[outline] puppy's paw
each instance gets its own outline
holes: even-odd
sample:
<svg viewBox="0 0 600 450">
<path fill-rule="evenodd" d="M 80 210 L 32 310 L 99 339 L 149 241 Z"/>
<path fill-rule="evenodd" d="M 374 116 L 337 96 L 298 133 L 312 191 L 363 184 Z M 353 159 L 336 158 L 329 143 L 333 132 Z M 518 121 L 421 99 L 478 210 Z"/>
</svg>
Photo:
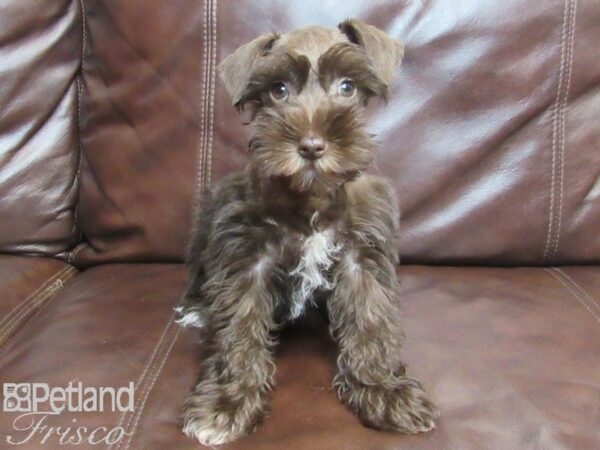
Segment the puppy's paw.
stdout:
<svg viewBox="0 0 600 450">
<path fill-rule="evenodd" d="M 202 444 L 207 446 L 218 445 L 233 441 L 248 434 L 252 433 L 265 417 L 267 406 L 265 399 L 258 393 L 249 395 L 238 401 L 233 401 L 222 393 L 217 398 L 213 395 L 193 394 L 188 397 L 184 405 L 182 413 L 183 417 L 183 432 L 189 437 L 197 440 Z"/>
<path fill-rule="evenodd" d="M 230 419 L 226 413 L 218 413 L 213 416 L 195 416 L 184 419 L 183 432 L 189 437 L 198 441 L 203 445 L 208 446 L 218 445 L 233 441 L 242 436 L 242 435 L 236 432 Z"/>
<path fill-rule="evenodd" d="M 417 380 L 407 377 L 397 379 L 393 387 L 367 386 L 363 385 L 357 386 L 338 381 L 335 386 L 342 401 L 355 411 L 363 424 L 370 427 L 382 430 L 412 433 L 426 432 L 435 428 L 438 412 L 433 404 L 427 397 L 421 385 Z"/>
</svg>

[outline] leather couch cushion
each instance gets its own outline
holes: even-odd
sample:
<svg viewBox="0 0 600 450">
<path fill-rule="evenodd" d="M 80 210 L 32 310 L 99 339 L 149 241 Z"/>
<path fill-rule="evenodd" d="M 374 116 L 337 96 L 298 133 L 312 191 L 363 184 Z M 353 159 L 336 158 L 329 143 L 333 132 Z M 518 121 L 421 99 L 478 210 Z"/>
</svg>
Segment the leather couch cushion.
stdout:
<svg viewBox="0 0 600 450">
<path fill-rule="evenodd" d="M 429 2 L 299 1 L 180 1 L 166 3 L 152 0 L 142 3 L 88 2 L 89 44 L 86 51 L 83 138 L 86 157 L 82 169 L 81 222 L 90 244 L 77 254 L 76 264 L 87 265 L 105 261 L 181 260 L 187 237 L 195 187 L 206 185 L 245 165 L 248 131 L 236 113 L 216 73 L 216 65 L 234 49 L 266 30 L 286 31 L 309 24 L 333 26 L 347 17 L 356 17 L 383 28 L 406 43 L 406 55 L 393 86 L 389 105 L 374 112 L 370 125 L 383 144 L 375 170 L 394 180 L 400 199 L 404 226 L 399 249 L 406 263 L 528 264 L 593 263 L 600 259 L 597 224 L 600 219 L 599 126 L 600 101 L 597 93 L 600 68 L 594 46 L 600 31 L 600 3 L 547 0 L 532 3 L 524 0 L 455 3 L 439 0 Z"/>
<path fill-rule="evenodd" d="M 174 305 L 182 289 L 186 271 L 181 265 L 111 265 L 94 268 L 77 275 L 51 302 L 25 325 L 18 340 L 10 340 L 0 354 L 0 378 L 5 382 L 45 382 L 52 387 L 65 386 L 72 380 L 80 381 L 86 386 L 118 387 L 127 386 L 130 381 L 136 383 L 136 411 L 142 411 L 146 393 L 152 388 L 179 329 L 172 321 Z M 114 427 L 121 423 L 130 429 L 138 419 L 129 415 L 122 417 L 120 413 L 65 413 L 58 416 L 51 416 L 48 423 L 69 425 L 84 426 L 93 428 L 101 426 Z M 185 372 L 172 380 L 179 387 L 172 386 L 171 394 L 182 401 L 188 387 L 192 384 L 198 369 L 195 360 L 197 351 L 191 338 L 185 351 Z M 15 440 L 24 436 L 12 430 L 12 422 L 18 414 L 3 413 L 0 418 L 0 436 L 12 435 Z M 50 448 L 60 447 L 57 438 L 44 443 Z"/>
<path fill-rule="evenodd" d="M 82 107 L 83 120 L 81 129 L 84 158 L 81 170 L 80 223 L 88 242 L 74 253 L 76 265 L 87 265 L 104 261 L 182 261 L 191 224 L 193 195 L 197 190 L 197 149 L 204 117 L 200 114 L 204 63 L 202 51 L 203 9 L 201 2 L 185 0 L 168 1 L 149 0 L 141 2 L 86 2 L 88 40 L 83 65 L 85 84 Z"/>
<path fill-rule="evenodd" d="M 423 380 L 442 412 L 438 429 L 425 435 L 411 436 L 383 433 L 364 428 L 338 401 L 329 386 L 336 355 L 323 324 L 307 324 L 287 331 L 278 350 L 277 388 L 274 393 L 271 416 L 253 436 L 222 448 L 239 449 L 400 449 L 481 449 L 596 448 L 600 447 L 599 411 L 600 337 L 600 273 L 598 268 L 530 269 L 456 268 L 408 266 L 399 269 L 402 282 L 402 319 L 407 336 L 404 352 L 412 374 Z M 7 347 L 0 357 L 0 375 L 3 380 L 19 382 L 45 382 L 58 387 L 74 379 L 96 386 L 124 386 L 131 380 L 137 382 L 135 414 L 65 414 L 48 418 L 48 426 L 67 426 L 75 418 L 78 425 L 114 427 L 121 422 L 132 436 L 123 440 L 117 450 L 132 449 L 199 448 L 179 432 L 177 409 L 197 376 L 201 346 L 194 330 L 179 330 L 172 322 L 172 308 L 183 286 L 186 271 L 179 265 L 117 265 L 96 267 L 76 276 L 55 299 L 26 325 L 27 332 Z M 0 433 L 18 435 L 10 429 L 15 413 L 0 416 Z"/>
<path fill-rule="evenodd" d="M 46 303 L 51 300 L 53 295 L 76 273 L 75 269 L 62 261 L 47 258 L 0 255 L 0 346 L 19 330 L 22 325 Z"/>
<path fill-rule="evenodd" d="M 61 0 L 49 2 L 42 0 L 5 0 L 0 3 L 0 67 L 1 72 L 0 95 L 0 252 L 56 254 L 63 252 L 76 243 L 79 237 L 74 218 L 77 195 L 77 169 L 79 154 L 77 134 L 78 84 L 77 77 L 81 56 L 82 34 L 80 2 L 76 0 Z"/>
</svg>

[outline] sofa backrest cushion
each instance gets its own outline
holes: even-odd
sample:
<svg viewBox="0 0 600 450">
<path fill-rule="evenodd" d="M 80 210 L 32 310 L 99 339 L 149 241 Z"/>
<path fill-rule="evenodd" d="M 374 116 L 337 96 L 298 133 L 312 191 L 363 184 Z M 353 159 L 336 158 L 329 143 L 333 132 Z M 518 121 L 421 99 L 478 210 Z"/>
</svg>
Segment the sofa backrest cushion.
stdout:
<svg viewBox="0 0 600 450">
<path fill-rule="evenodd" d="M 588 263 L 600 261 L 598 230 L 600 211 L 600 98 L 598 91 L 600 76 L 596 37 L 600 36 L 600 3 L 548 0 L 532 3 L 527 0 L 459 2 L 361 1 L 327 2 L 311 0 L 229 1 L 151 0 L 140 2 L 86 2 L 88 44 L 85 52 L 82 133 L 84 157 L 81 171 L 80 224 L 88 241 L 74 257 L 82 265 L 119 260 L 181 260 L 189 234 L 194 197 L 198 190 L 246 164 L 248 131 L 236 113 L 216 72 L 217 64 L 240 45 L 266 31 L 286 31 L 309 24 L 333 26 L 350 16 L 378 26 L 405 42 L 405 58 L 392 87 L 389 104 L 373 113 L 370 126 L 381 142 L 381 150 L 374 170 L 391 179 L 398 192 L 403 226 L 399 250 L 405 263 L 530 264 Z"/>
<path fill-rule="evenodd" d="M 3 0 L 0 4 L 0 252 L 17 254 L 30 253 L 50 255 L 64 255 L 80 238 L 74 219 L 77 199 L 77 170 L 79 158 L 77 131 L 78 91 L 78 71 L 81 58 L 82 40 L 82 17 L 78 0 L 46 1 Z"/>
</svg>

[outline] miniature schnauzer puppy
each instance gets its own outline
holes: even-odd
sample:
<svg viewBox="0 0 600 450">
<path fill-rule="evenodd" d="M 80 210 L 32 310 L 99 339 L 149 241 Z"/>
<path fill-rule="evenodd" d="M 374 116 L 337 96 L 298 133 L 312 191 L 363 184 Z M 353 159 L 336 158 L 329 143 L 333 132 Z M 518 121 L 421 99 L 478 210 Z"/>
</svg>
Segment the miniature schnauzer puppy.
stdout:
<svg viewBox="0 0 600 450">
<path fill-rule="evenodd" d="M 437 412 L 418 381 L 408 376 L 399 355 L 402 336 L 395 311 L 397 250 L 395 243 L 399 215 L 394 191 L 386 180 L 363 173 L 374 160 L 375 146 L 371 135 L 365 131 L 364 108 L 372 97 L 384 97 L 404 53 L 402 44 L 375 27 L 349 19 L 336 30 L 317 26 L 300 29 L 288 34 L 266 33 L 239 48 L 219 65 L 220 74 L 236 108 L 248 111 L 253 132 L 249 145 L 250 159 L 246 170 L 226 177 L 203 196 L 189 253 L 190 282 L 178 309 L 180 324 L 205 327 L 208 352 L 199 381 L 183 405 L 183 431 L 207 446 L 228 442 L 252 432 L 265 417 L 274 380 L 273 348 L 276 342 L 275 331 L 283 324 L 300 317 L 319 302 L 327 306 L 331 335 L 340 347 L 333 387 L 344 404 L 357 414 L 363 424 L 377 429 L 414 433 L 434 429 Z"/>
</svg>

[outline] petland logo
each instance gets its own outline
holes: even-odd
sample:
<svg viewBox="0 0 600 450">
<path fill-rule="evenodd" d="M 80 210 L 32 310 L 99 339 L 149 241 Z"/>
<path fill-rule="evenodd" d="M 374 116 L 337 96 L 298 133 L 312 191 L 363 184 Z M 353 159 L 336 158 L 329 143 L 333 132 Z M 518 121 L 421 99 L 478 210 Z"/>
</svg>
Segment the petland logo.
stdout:
<svg viewBox="0 0 600 450">
<path fill-rule="evenodd" d="M 4 438 L 9 445 L 20 445 L 37 441 L 42 444 L 52 441 L 58 441 L 59 445 L 104 444 L 112 445 L 119 441 L 127 434 L 122 426 L 112 428 L 77 426 L 77 419 L 72 419 L 70 426 L 53 427 L 48 424 L 48 416 L 57 416 L 66 411 L 70 413 L 109 412 L 118 412 L 125 413 L 134 411 L 134 383 L 130 382 L 125 386 L 119 388 L 109 387 L 85 387 L 82 382 L 69 382 L 66 387 L 51 387 L 46 383 L 3 383 L 3 413 L 21 413 L 13 421 L 13 428 L 20 436 L 8 435 Z"/>
</svg>

